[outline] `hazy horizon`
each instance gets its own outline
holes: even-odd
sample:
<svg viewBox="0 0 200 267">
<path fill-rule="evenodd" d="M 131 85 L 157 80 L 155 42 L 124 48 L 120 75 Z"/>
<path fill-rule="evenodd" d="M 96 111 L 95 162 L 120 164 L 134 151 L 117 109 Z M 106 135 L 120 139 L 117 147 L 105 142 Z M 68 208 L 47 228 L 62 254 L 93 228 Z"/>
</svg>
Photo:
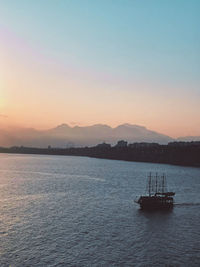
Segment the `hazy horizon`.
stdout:
<svg viewBox="0 0 200 267">
<path fill-rule="evenodd" d="M 200 55 L 199 51 L 200 43 L 199 33 L 200 21 L 199 16 L 200 2 L 195 0 L 176 0 L 163 2 L 155 0 L 133 1 L 94 1 L 88 0 L 62 1 L 15 1 L 7 0 L 0 3 L 0 14 L 1 18 L 0 31 L 0 68 L 1 72 L 0 81 L 0 128 L 11 127 L 19 127 L 41 129 L 49 129 L 63 123 L 71 125 L 87 126 L 97 124 L 105 124 L 113 127 L 126 123 L 141 125 L 152 130 L 175 138 L 181 136 L 200 136 L 200 108 L 199 104 L 200 96 Z"/>
<path fill-rule="evenodd" d="M 7 128 L 1 128 L 0 135 L 0 146 L 7 147 L 17 146 L 36 147 L 46 147 L 50 146 L 55 147 L 75 147 L 94 146 L 101 143 L 108 143 L 112 145 L 116 145 L 119 140 L 124 140 L 129 143 L 138 143 L 145 142 L 150 143 L 167 144 L 171 142 L 178 141 L 200 141 L 200 136 L 180 136 L 175 138 L 164 133 L 157 132 L 152 129 L 149 129 L 144 126 L 125 123 L 114 127 L 104 124 L 98 124 L 87 126 L 83 126 L 64 124 L 58 125 L 55 127 L 46 129 L 26 128 L 15 127 Z"/>
<path fill-rule="evenodd" d="M 99 125 L 103 126 L 107 126 L 111 128 L 112 129 L 114 129 L 120 126 L 124 125 L 128 125 L 142 127 L 151 131 L 154 131 L 160 134 L 162 134 L 170 137 L 174 139 L 176 139 L 182 137 L 200 137 L 200 133 L 199 135 L 180 135 L 174 136 L 168 135 L 168 134 L 163 132 L 159 132 L 154 129 L 146 127 L 145 125 L 141 125 L 127 122 L 122 123 L 113 125 L 111 125 L 104 123 L 97 123 L 85 125 L 83 124 L 79 124 L 72 122 L 66 123 L 68 122 L 64 122 L 59 124 L 50 126 L 51 127 L 37 127 L 21 125 L 1 125 L 0 129 L 7 130 L 8 132 L 17 129 L 32 129 L 38 131 L 46 131 L 57 128 L 57 127 L 66 125 L 70 127 L 70 128 L 74 128 L 78 127 L 82 128 L 95 126 Z"/>
</svg>

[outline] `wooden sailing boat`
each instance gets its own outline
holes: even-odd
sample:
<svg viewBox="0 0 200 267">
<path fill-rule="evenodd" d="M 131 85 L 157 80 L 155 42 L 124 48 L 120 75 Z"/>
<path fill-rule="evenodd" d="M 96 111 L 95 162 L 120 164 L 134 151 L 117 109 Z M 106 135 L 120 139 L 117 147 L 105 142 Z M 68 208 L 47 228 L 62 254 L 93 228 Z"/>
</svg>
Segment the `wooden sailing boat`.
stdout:
<svg viewBox="0 0 200 267">
<path fill-rule="evenodd" d="M 139 204 L 141 209 L 146 210 L 163 210 L 172 209 L 174 204 L 173 196 L 176 194 L 173 192 L 168 192 L 167 190 L 166 181 L 166 177 L 164 173 L 160 178 L 157 174 L 153 177 L 150 172 L 148 179 L 148 195 L 144 196 L 140 196 L 139 199 L 135 200 L 135 202 Z"/>
</svg>

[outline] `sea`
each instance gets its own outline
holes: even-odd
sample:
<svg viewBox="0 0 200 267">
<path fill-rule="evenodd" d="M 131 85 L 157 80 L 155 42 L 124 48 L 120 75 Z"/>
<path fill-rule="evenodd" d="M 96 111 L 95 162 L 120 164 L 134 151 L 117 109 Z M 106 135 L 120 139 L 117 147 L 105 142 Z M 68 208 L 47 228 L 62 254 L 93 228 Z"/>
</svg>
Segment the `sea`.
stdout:
<svg viewBox="0 0 200 267">
<path fill-rule="evenodd" d="M 78 267 L 91 266 L 188 266 L 200 266 L 200 168 L 186 167 L 163 164 L 141 163 L 70 156 L 27 155 L 11 154 L 0 154 L 0 266 L 26 267 L 31 266 L 74 266 Z M 136 197 L 145 194 L 148 172 L 161 174 L 166 173 L 168 189 L 176 192 L 174 209 L 169 212 L 142 212 L 134 201 Z"/>
</svg>

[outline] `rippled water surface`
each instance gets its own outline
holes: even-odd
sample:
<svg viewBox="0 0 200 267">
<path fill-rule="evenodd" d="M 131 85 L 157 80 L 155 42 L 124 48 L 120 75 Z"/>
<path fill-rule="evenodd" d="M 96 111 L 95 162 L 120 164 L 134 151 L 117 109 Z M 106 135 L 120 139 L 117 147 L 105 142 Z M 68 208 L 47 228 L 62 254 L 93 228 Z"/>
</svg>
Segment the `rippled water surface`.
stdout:
<svg viewBox="0 0 200 267">
<path fill-rule="evenodd" d="M 152 164 L 105 160 L 80 157 L 0 154 L 0 266 L 150 266 L 200 266 L 200 168 L 181 167 L 159 164 Z M 159 212 L 151 213 L 139 211 L 137 204 L 133 202 L 136 196 L 144 193 L 146 185 L 146 178 L 149 171 L 163 173 L 167 175 L 168 188 L 176 191 L 176 204 L 172 212 Z"/>
</svg>

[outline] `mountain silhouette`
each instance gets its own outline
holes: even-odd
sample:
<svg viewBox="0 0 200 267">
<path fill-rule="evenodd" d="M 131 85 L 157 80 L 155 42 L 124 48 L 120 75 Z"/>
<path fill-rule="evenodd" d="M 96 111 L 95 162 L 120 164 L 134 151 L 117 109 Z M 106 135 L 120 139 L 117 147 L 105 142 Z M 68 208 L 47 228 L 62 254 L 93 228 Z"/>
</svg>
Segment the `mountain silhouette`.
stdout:
<svg viewBox="0 0 200 267">
<path fill-rule="evenodd" d="M 70 127 L 70 126 L 66 124 L 62 124 L 50 129 L 46 130 L 36 130 L 32 128 L 19 128 L 11 130 L 4 130 L 0 131 L 0 146 L 25 146 L 46 147 L 50 145 L 54 147 L 84 146 L 91 146 L 96 145 L 100 143 L 105 142 L 112 144 L 116 144 L 120 140 L 125 140 L 130 143 L 139 142 L 154 142 L 162 144 L 166 144 L 174 140 L 174 139 L 166 135 L 150 130 L 143 126 L 129 124 L 125 123 L 113 128 L 107 125 L 101 124 L 96 124 L 91 126 L 87 126 L 83 127 L 79 126 Z"/>
</svg>

